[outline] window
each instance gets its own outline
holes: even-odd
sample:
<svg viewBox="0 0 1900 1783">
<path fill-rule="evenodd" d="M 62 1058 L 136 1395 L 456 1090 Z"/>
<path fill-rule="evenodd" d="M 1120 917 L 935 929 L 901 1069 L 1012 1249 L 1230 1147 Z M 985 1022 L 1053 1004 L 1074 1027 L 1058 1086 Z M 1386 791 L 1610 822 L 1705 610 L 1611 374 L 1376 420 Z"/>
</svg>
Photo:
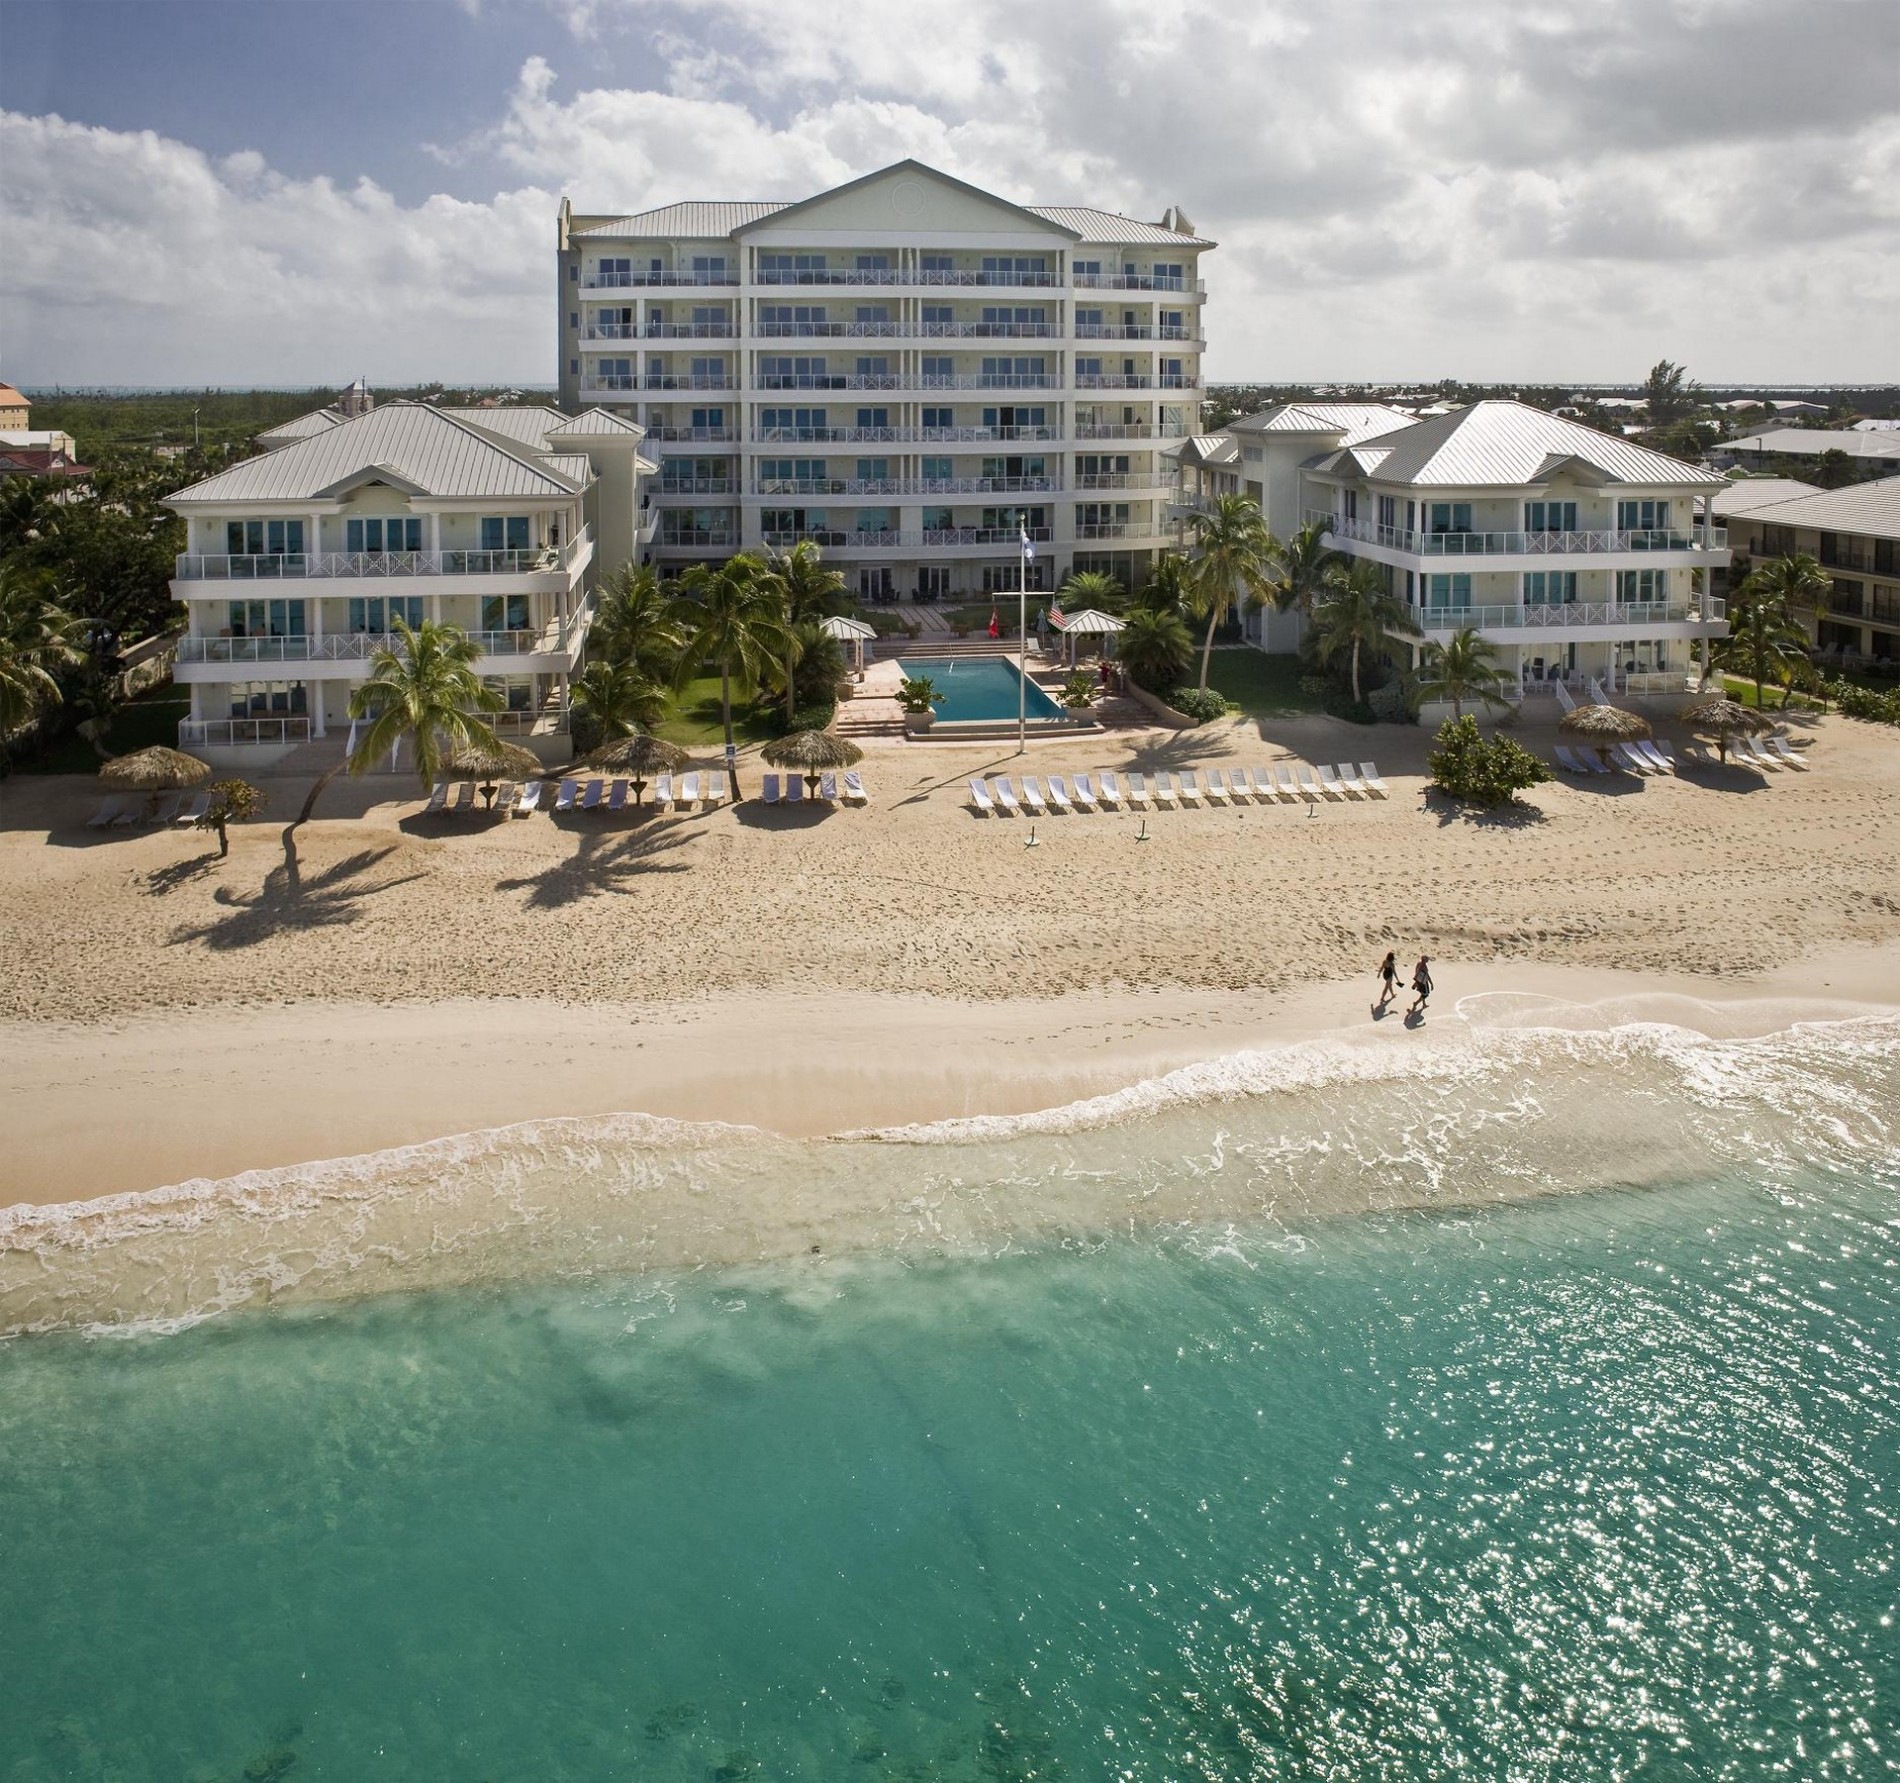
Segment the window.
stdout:
<svg viewBox="0 0 1900 1783">
<path fill-rule="evenodd" d="M 1156 262 L 1152 267 L 1153 283 L 1155 289 L 1183 289 L 1185 284 L 1185 268 L 1183 263 L 1166 263 Z"/>
<path fill-rule="evenodd" d="M 1471 579 L 1468 573 L 1452 574 L 1432 574 L 1425 577 L 1427 609 L 1442 611 L 1467 611 L 1471 604 Z"/>
<path fill-rule="evenodd" d="M 856 412 L 856 427 L 861 430 L 866 429 L 884 430 L 890 428 L 889 409 L 880 407 L 878 408 L 859 408 Z"/>
<path fill-rule="evenodd" d="M 828 361 L 823 355 L 761 355 L 759 361 L 760 383 L 768 388 L 830 387 L 832 381 L 828 373 Z"/>
<path fill-rule="evenodd" d="M 954 256 L 944 253 L 923 252 L 920 257 L 920 270 L 929 273 L 949 273 L 955 271 Z"/>
<path fill-rule="evenodd" d="M 413 629 L 423 623 L 425 602 L 421 596 L 353 598 L 348 601 L 348 628 L 351 633 L 380 635 L 393 630 L 397 619 Z"/>
<path fill-rule="evenodd" d="M 1159 360 L 1159 381 L 1162 386 L 1168 388 L 1185 388 L 1188 381 L 1184 368 L 1186 362 L 1179 358 L 1165 357 Z"/>
<path fill-rule="evenodd" d="M 632 263 L 629 258 L 604 258 L 599 261 L 595 284 L 599 287 L 623 287 L 633 284 Z"/>
<path fill-rule="evenodd" d="M 1046 310 L 1038 306 L 985 306 L 981 315 L 982 324 L 987 328 L 1012 327 L 1020 325 L 1041 325 L 1046 323 Z"/>
<path fill-rule="evenodd" d="M 947 506 L 928 506 L 922 509 L 922 526 L 925 531 L 949 531 L 954 529 L 953 510 Z"/>
<path fill-rule="evenodd" d="M 481 630 L 485 632 L 521 632 L 531 629 L 529 596 L 521 595 L 483 596 L 481 608 Z"/>
<path fill-rule="evenodd" d="M 1046 375 L 1046 358 L 1042 356 L 986 356 L 981 360 L 982 374 L 986 381 L 1006 380 L 1028 382 L 1040 382 Z"/>
<path fill-rule="evenodd" d="M 1617 507 L 1617 530 L 1625 532 L 1650 531 L 1667 531 L 1670 525 L 1670 502 L 1666 500 L 1644 499 L 1618 500 Z"/>
<path fill-rule="evenodd" d="M 528 551 L 531 547 L 531 522 L 528 516 L 484 516 L 480 522 L 481 549 L 486 552 L 511 551 Z"/>
<path fill-rule="evenodd" d="M 304 550 L 304 523 L 300 520 L 252 520 L 226 522 L 226 548 L 228 554 L 272 557 L 301 556 Z"/>
<path fill-rule="evenodd" d="M 501 697 L 507 710 L 513 712 L 524 712 L 533 708 L 533 678 L 529 676 L 513 677 L 483 676 L 483 686 Z"/>
<path fill-rule="evenodd" d="M 859 356 L 856 361 L 856 374 L 860 377 L 885 377 L 889 375 L 889 361 L 887 356 Z"/>
<path fill-rule="evenodd" d="M 824 510 L 794 509 L 785 510 L 763 509 L 761 516 L 762 530 L 769 534 L 819 532 L 826 530 L 827 516 Z"/>
<path fill-rule="evenodd" d="M 858 324 L 871 326 L 886 325 L 891 321 L 888 305 L 861 305 L 856 308 L 855 319 Z"/>
<path fill-rule="evenodd" d="M 1039 455 L 1013 456 L 987 456 L 982 461 L 982 476 L 986 479 L 1041 477 L 1047 475 L 1047 458 Z"/>
<path fill-rule="evenodd" d="M 1078 277 L 1099 277 L 1102 272 L 1102 262 L 1098 259 L 1076 259 L 1072 264 L 1073 273 Z M 1094 313 L 1099 319 L 1100 311 Z"/>
<path fill-rule="evenodd" d="M 936 380 L 946 384 L 954 383 L 954 361 L 952 356 L 926 354 L 921 356 L 921 376 L 927 385 Z"/>
<path fill-rule="evenodd" d="M 1577 507 L 1575 501 L 1539 501 L 1526 503 L 1524 510 L 1524 530 L 1530 533 L 1568 533 L 1577 531 Z"/>
<path fill-rule="evenodd" d="M 1377 521 L 1381 529 L 1391 530 L 1395 528 L 1396 520 L 1396 498 L 1380 494 L 1377 498 Z"/>
<path fill-rule="evenodd" d="M 1047 528 L 1047 509 L 1042 507 L 1003 506 L 982 508 L 981 526 L 992 529 L 1014 529 L 1020 526 L 1034 531 Z"/>
<path fill-rule="evenodd" d="M 233 718 L 303 714 L 307 710 L 305 686 L 301 683 L 275 682 L 254 682 L 233 685 L 230 690 L 230 713 Z"/>
<path fill-rule="evenodd" d="M 1467 503 L 1433 502 L 1428 504 L 1430 532 L 1434 534 L 1467 533 L 1471 532 L 1471 505 Z"/>
<path fill-rule="evenodd" d="M 569 366 L 569 372 L 571 376 L 577 376 L 580 374 L 581 366 L 579 359 L 570 359 Z"/>
<path fill-rule="evenodd" d="M 1526 572 L 1523 577 L 1522 599 L 1525 606 L 1574 604 L 1577 598 L 1577 577 L 1574 571 L 1559 572 Z"/>
<path fill-rule="evenodd" d="M 768 483 L 782 482 L 819 483 L 829 480 L 828 463 L 825 459 L 786 458 L 762 459 L 758 468 L 761 480 Z"/>
<path fill-rule="evenodd" d="M 693 256 L 691 263 L 691 269 L 696 279 L 706 282 L 723 281 L 726 275 L 727 261 L 723 255 L 717 256 Z"/>
<path fill-rule="evenodd" d="M 760 255 L 759 267 L 762 282 L 773 283 L 813 282 L 813 275 L 822 275 L 827 269 L 827 256 L 822 253 L 777 253 L 765 252 Z"/>
<path fill-rule="evenodd" d="M 570 312 L 569 326 L 571 330 L 580 328 L 580 312 Z"/>
<path fill-rule="evenodd" d="M 926 328 L 954 326 L 954 314 L 952 305 L 925 303 L 921 310 L 921 319 Z"/>
<path fill-rule="evenodd" d="M 982 411 L 984 427 L 1017 430 L 1027 428 L 1041 428 L 1046 426 L 1046 408 L 1013 406 L 1012 407 L 986 408 Z"/>
<path fill-rule="evenodd" d="M 954 409 L 946 407 L 926 407 L 922 409 L 920 425 L 924 430 L 948 430 L 954 427 Z"/>
<path fill-rule="evenodd" d="M 890 476 L 889 460 L 885 458 L 861 458 L 856 461 L 855 476 L 858 481 L 888 481 Z"/>
<path fill-rule="evenodd" d="M 1124 475 L 1130 474 L 1131 460 L 1128 454 L 1083 454 L 1078 456 L 1076 463 L 1078 475 L 1087 476 Z"/>
<path fill-rule="evenodd" d="M 705 429 L 712 430 L 723 429 L 725 425 L 725 412 L 722 406 L 718 408 L 696 408 L 691 411 L 691 426 L 695 429 Z"/>
<path fill-rule="evenodd" d="M 1075 361 L 1075 370 L 1078 377 L 1096 377 L 1102 374 L 1103 360 L 1096 356 L 1078 356 Z"/>
<path fill-rule="evenodd" d="M 695 329 L 710 332 L 727 332 L 729 325 L 728 311 L 723 306 L 695 306 L 691 312 L 691 322 Z"/>
<path fill-rule="evenodd" d="M 989 284 L 1016 282 L 1023 283 L 1041 283 L 1046 281 L 1046 257 L 1038 255 L 997 255 L 982 257 L 983 282 Z"/>
<path fill-rule="evenodd" d="M 922 596 L 936 598 L 950 593 L 950 572 L 946 566 L 925 566 L 918 570 L 917 592 Z"/>
<path fill-rule="evenodd" d="M 702 385 L 723 385 L 726 381 L 726 366 L 723 359 L 715 357 L 694 357 L 689 360 L 691 377 Z"/>
<path fill-rule="evenodd" d="M 419 552 L 422 548 L 422 521 L 419 517 L 349 518 L 345 524 L 346 550 L 351 554 L 379 554 L 399 552 Z"/>
<path fill-rule="evenodd" d="M 859 533 L 883 533 L 896 531 L 892 516 L 892 510 L 885 508 L 865 508 L 858 511 L 855 522 L 855 530 Z"/>
<path fill-rule="evenodd" d="M 829 432 L 828 411 L 823 408 L 763 408 L 760 412 L 760 427 L 767 430 L 789 432 L 801 437 L 819 437 Z"/>
<path fill-rule="evenodd" d="M 1016 562 L 1005 565 L 985 565 L 982 571 L 982 590 L 988 593 L 1016 593 L 1020 587 L 1037 592 L 1045 591 L 1047 566 L 1044 561 L 1038 560 L 1027 565 L 1026 570 Z"/>
<path fill-rule="evenodd" d="M 920 477 L 926 481 L 950 481 L 954 474 L 952 458 L 944 457 L 925 457 L 920 460 Z"/>
<path fill-rule="evenodd" d="M 236 638 L 271 637 L 302 637 L 306 635 L 305 601 L 296 600 L 236 600 L 228 602 L 230 635 Z"/>
<path fill-rule="evenodd" d="M 1617 598 L 1619 603 L 1639 605 L 1666 604 L 1668 597 L 1668 572 L 1663 570 L 1624 570 L 1617 572 Z"/>
<path fill-rule="evenodd" d="M 1079 528 L 1097 528 L 1126 525 L 1130 517 L 1130 503 L 1083 503 L 1076 507 L 1076 518 Z"/>
<path fill-rule="evenodd" d="M 1353 523 L 1358 517 L 1358 491 L 1348 488 L 1341 493 L 1341 511 L 1343 519 Z"/>
<path fill-rule="evenodd" d="M 882 271 L 890 269 L 890 260 L 888 254 L 880 253 L 859 253 L 855 260 L 855 269 L 859 271 Z"/>
<path fill-rule="evenodd" d="M 762 331 L 769 333 L 778 332 L 795 333 L 824 330 L 828 325 L 826 307 L 822 305 L 769 305 L 761 305 L 760 318 Z"/>
<path fill-rule="evenodd" d="M 1163 338 L 1184 338 L 1187 333 L 1185 312 L 1174 310 L 1162 310 L 1159 314 L 1158 334 Z"/>
<path fill-rule="evenodd" d="M 635 388 L 634 363 L 631 358 L 603 358 L 596 361 L 594 385 L 610 389 L 629 390 Z"/>
</svg>

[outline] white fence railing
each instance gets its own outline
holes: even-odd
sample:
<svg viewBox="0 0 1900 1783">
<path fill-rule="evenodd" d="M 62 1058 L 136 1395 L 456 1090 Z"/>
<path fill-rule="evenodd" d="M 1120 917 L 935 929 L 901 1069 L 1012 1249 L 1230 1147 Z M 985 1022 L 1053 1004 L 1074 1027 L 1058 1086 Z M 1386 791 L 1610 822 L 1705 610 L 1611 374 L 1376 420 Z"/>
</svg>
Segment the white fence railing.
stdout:
<svg viewBox="0 0 1900 1783">
<path fill-rule="evenodd" d="M 376 579 L 478 575 L 552 574 L 571 566 L 582 547 L 591 544 L 591 529 L 584 529 L 563 546 L 524 549 L 363 552 L 315 552 L 276 554 L 180 554 L 175 561 L 174 578 L 183 581 L 290 581 L 314 579 Z"/>
<path fill-rule="evenodd" d="M 180 748 L 231 746 L 259 744 L 279 745 L 307 741 L 311 734 L 311 720 L 306 716 L 267 716 L 217 719 L 181 719 L 177 728 Z"/>
<path fill-rule="evenodd" d="M 1703 529 L 1692 532 L 1671 529 L 1502 532 L 1428 532 L 1336 516 L 1323 510 L 1306 510 L 1305 519 L 1323 524 L 1335 537 L 1371 544 L 1417 556 L 1457 558 L 1505 555 L 1560 556 L 1641 552 L 1727 551 L 1726 529 L 1714 528 L 1712 541 L 1705 545 Z"/>
<path fill-rule="evenodd" d="M 1579 602 L 1549 605 L 1482 605 L 1408 609 L 1422 630 L 1429 632 L 1472 628 L 1482 630 L 1557 627 L 1619 626 L 1636 630 L 1653 625 L 1697 622 L 1703 619 L 1699 606 L 1663 603 L 1628 604 Z M 1726 603 L 1720 599 L 1709 601 L 1709 620 L 1720 621 L 1726 618 Z"/>
</svg>

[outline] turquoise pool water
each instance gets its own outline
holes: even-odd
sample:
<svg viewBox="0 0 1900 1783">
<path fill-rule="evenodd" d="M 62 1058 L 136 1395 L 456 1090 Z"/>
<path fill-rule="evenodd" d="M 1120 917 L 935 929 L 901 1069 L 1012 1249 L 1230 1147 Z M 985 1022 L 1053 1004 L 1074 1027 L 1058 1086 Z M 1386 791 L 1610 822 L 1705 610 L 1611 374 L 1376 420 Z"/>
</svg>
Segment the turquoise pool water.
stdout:
<svg viewBox="0 0 1900 1783">
<path fill-rule="evenodd" d="M 939 722 L 1014 722 L 1018 715 L 1019 672 L 1013 662 L 999 657 L 900 660 L 900 668 L 907 677 L 929 676 L 945 699 L 936 711 Z M 1032 679 L 1027 682 L 1026 717 L 1031 722 L 1068 721 L 1066 711 Z"/>
<path fill-rule="evenodd" d="M 1239 1218 L 963 1225 L 963 1241 L 733 1268 L 509 1282 L 224 1315 L 182 1330 L 38 1334 L 0 1344 L 0 1779 L 340 1779 L 1031 1780 L 1802 1779 L 1890 1778 L 1900 1706 L 1900 1106 L 1892 1032 L 1626 1051 L 1629 1069 L 1577 1034 L 1424 1084 L 1231 1079 L 1081 1117 L 845 1150 L 857 1175 L 885 1170 L 942 1236 L 956 1184 L 996 1212 L 1021 1185 L 1080 1185 L 1100 1208 L 1151 1200 L 1182 1179 L 1219 1186 Z M 1452 1174 L 1540 1172 L 1579 1148 L 1562 1097 L 1606 1073 L 1700 1164 L 1675 1181 L 1498 1207 L 1306 1220 L 1286 1204 L 1287 1185 L 1353 1169 L 1407 1191 L 1413 1154 Z M 791 1203 L 836 1161 L 836 1143 L 757 1154 Z M 643 1192 L 616 1144 L 568 1141 L 561 1169 Z M 547 1204 L 546 1184 L 490 1159 L 498 1200 Z"/>
</svg>

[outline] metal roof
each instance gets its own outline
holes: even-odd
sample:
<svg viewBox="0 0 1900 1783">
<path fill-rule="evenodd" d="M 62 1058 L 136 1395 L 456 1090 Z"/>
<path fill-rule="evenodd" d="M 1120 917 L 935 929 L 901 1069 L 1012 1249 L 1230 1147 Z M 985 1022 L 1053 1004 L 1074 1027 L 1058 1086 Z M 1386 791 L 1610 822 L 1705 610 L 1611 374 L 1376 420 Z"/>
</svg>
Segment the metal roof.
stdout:
<svg viewBox="0 0 1900 1783">
<path fill-rule="evenodd" d="M 1778 478 L 1740 478 L 1730 480 L 1727 488 L 1717 492 L 1713 498 L 1714 511 L 1719 516 L 1742 514 L 1801 496 L 1817 492 L 1817 486 L 1792 479 Z"/>
<path fill-rule="evenodd" d="M 706 239 L 728 237 L 740 229 L 790 207 L 791 201 L 686 201 L 668 205 L 571 232 L 581 239 L 671 237 Z"/>
<path fill-rule="evenodd" d="M 234 502 L 289 502 L 312 499 L 363 471 L 386 467 L 427 496 L 441 498 L 566 498 L 578 492 L 574 484 L 553 469 L 450 415 L 422 403 L 394 402 L 332 428 L 317 437 L 285 445 L 175 493 L 167 505 L 210 505 Z"/>
<path fill-rule="evenodd" d="M 637 439 L 644 437 L 645 429 L 638 424 L 598 407 L 586 409 L 577 417 L 563 419 L 560 425 L 549 429 L 549 436 L 608 436 L 631 435 Z"/>
<path fill-rule="evenodd" d="M 1778 525 L 1792 525 L 1832 532 L 1900 539 L 1900 475 L 1828 491 L 1820 491 L 1730 512 L 1759 517 Z"/>
<path fill-rule="evenodd" d="M 1184 457 L 1191 453 L 1194 460 L 1204 465 L 1235 463 L 1240 457 L 1240 443 L 1229 433 L 1189 436 L 1170 452 L 1165 447 L 1162 454 Z"/>
<path fill-rule="evenodd" d="M 1343 434 L 1340 444 L 1351 445 L 1413 425 L 1414 416 L 1383 404 L 1305 402 L 1279 405 L 1230 424 L 1234 433 Z"/>
<path fill-rule="evenodd" d="M 540 452 L 549 434 L 564 427 L 569 420 L 561 411 L 545 405 L 524 406 L 468 407 L 444 407 L 437 410 L 462 422 Z"/>
<path fill-rule="evenodd" d="M 1212 248 L 1218 244 L 1195 235 L 1178 233 L 1159 224 L 1141 221 L 1091 207 L 1028 205 L 1023 208 L 1090 243 L 1167 245 L 1185 248 Z"/>
<path fill-rule="evenodd" d="M 1765 429 L 1721 443 L 1712 450 L 1725 453 L 1751 453 L 1768 455 L 1817 456 L 1826 450 L 1839 450 L 1851 457 L 1881 459 L 1900 458 L 1900 439 L 1890 433 L 1796 428 Z"/>
<path fill-rule="evenodd" d="M 341 414 L 335 408 L 324 408 L 261 431 L 254 438 L 259 445 L 277 446 L 320 435 L 343 422 Z"/>
<path fill-rule="evenodd" d="M 1509 487 L 1546 482 L 1567 460 L 1589 466 L 1611 482 L 1645 485 L 1725 486 L 1720 475 L 1511 399 L 1481 401 L 1390 433 L 1351 453 L 1379 483 L 1437 487 Z"/>
</svg>

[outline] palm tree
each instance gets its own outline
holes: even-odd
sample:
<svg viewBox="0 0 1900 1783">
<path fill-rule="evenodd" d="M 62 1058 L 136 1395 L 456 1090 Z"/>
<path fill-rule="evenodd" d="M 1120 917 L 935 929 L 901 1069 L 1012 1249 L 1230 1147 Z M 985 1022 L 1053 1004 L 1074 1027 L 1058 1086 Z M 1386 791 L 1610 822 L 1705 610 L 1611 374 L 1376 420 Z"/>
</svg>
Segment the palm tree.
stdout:
<svg viewBox="0 0 1900 1783">
<path fill-rule="evenodd" d="M 1341 560 L 1341 554 L 1323 542 L 1327 529 L 1325 522 L 1313 521 L 1304 524 L 1282 544 L 1278 574 L 1275 579 L 1273 593 L 1275 602 L 1282 610 L 1295 609 L 1305 618 L 1311 618 L 1314 602 L 1324 587 L 1328 570 Z"/>
<path fill-rule="evenodd" d="M 788 644 L 782 654 L 788 727 L 795 709 L 795 671 L 808 639 L 804 628 L 843 611 L 847 604 L 843 572 L 824 566 L 821 551 L 815 540 L 799 540 L 788 552 L 771 557 L 766 578 L 780 600 Z"/>
<path fill-rule="evenodd" d="M 82 666 L 87 657 L 81 641 L 85 621 L 73 617 L 51 597 L 43 582 L 13 566 L 0 565 L 0 740 L 21 727 L 43 709 L 60 704 L 62 697 L 57 671 Z"/>
<path fill-rule="evenodd" d="M 1817 627 L 1826 610 L 1833 586 L 1831 577 L 1812 555 L 1797 553 L 1771 559 L 1748 574 L 1736 591 L 1739 599 L 1762 596 L 1779 602 L 1784 612 L 1790 616 L 1798 609 L 1807 609 L 1815 615 Z"/>
<path fill-rule="evenodd" d="M 1189 561 L 1178 552 L 1162 552 L 1150 579 L 1133 598 L 1133 607 L 1178 613 L 1185 610 L 1190 589 Z"/>
<path fill-rule="evenodd" d="M 352 775 L 360 774 L 403 741 L 411 741 L 418 778 L 425 790 L 441 777 L 444 761 L 459 747 L 492 741 L 494 731 L 476 714 L 502 710 L 504 702 L 475 672 L 478 646 L 459 626 L 425 621 L 413 630 L 397 619 L 398 647 L 381 647 L 372 655 L 369 677 L 352 691 L 348 708 L 351 718 L 370 720 L 347 764 Z"/>
<path fill-rule="evenodd" d="M 765 562 L 754 554 L 741 552 L 719 566 L 695 565 L 681 578 L 687 602 L 682 612 L 688 626 L 687 659 L 693 666 L 710 660 L 719 666 L 725 743 L 729 751 L 735 747 L 731 694 L 735 684 L 747 695 L 756 689 L 767 662 L 789 655 L 789 634 L 783 618 L 782 597 Z"/>
<path fill-rule="evenodd" d="M 1119 614 L 1127 599 L 1127 591 L 1119 579 L 1106 573 L 1094 571 L 1073 572 L 1064 582 L 1058 592 L 1058 599 L 1076 610 L 1094 609 L 1113 614 Z"/>
<path fill-rule="evenodd" d="M 1758 709 L 1764 702 L 1764 683 L 1777 678 L 1781 666 L 1806 657 L 1810 643 L 1804 626 L 1792 618 L 1782 588 L 1799 585 L 1800 571 L 1792 567 L 1804 561 L 1812 565 L 1824 588 L 1831 586 L 1813 559 L 1780 559 L 1791 571 L 1777 574 L 1780 564 L 1747 577 L 1730 604 L 1730 638 L 1717 650 L 1716 660 L 1724 666 L 1735 668 L 1755 682 Z"/>
<path fill-rule="evenodd" d="M 668 689 L 648 678 L 631 663 L 603 659 L 591 663 L 570 685 L 573 702 L 591 718 L 603 743 L 631 735 L 643 728 L 651 729 L 665 715 Z"/>
<path fill-rule="evenodd" d="M 1175 609 L 1136 604 L 1125 614 L 1124 628 L 1116 640 L 1116 656 L 1131 677 L 1144 686 L 1163 689 L 1177 684 L 1193 655 L 1193 641 L 1182 615 Z"/>
<path fill-rule="evenodd" d="M 590 632 L 591 654 L 631 668 L 651 683 L 670 684 L 678 666 L 684 637 L 676 602 L 661 586 L 652 565 L 627 565 L 603 581 L 596 618 Z"/>
<path fill-rule="evenodd" d="M 1506 675 L 1496 662 L 1494 648 L 1472 627 L 1459 629 L 1448 641 L 1427 643 L 1421 655 L 1419 693 L 1425 699 L 1448 699 L 1452 703 L 1454 718 L 1462 718 L 1462 701 L 1474 697 L 1488 706 L 1507 704 L 1501 691 Z"/>
<path fill-rule="evenodd" d="M 1196 517 L 1198 553 L 1191 572 L 1191 610 L 1208 621 L 1202 648 L 1199 687 L 1206 690 L 1215 630 L 1236 603 L 1255 604 L 1271 597 L 1274 571 L 1283 549 L 1267 528 L 1258 503 L 1245 494 L 1229 493 L 1216 496 L 1212 508 Z"/>
<path fill-rule="evenodd" d="M 842 642 L 825 633 L 819 620 L 806 618 L 788 626 L 790 644 L 784 655 L 787 684 L 787 727 L 791 728 L 800 704 L 833 702 L 836 687 L 846 673 Z"/>
<path fill-rule="evenodd" d="M 1406 607 L 1389 590 L 1377 564 L 1357 558 L 1349 564 L 1337 563 L 1328 567 L 1313 617 L 1315 642 L 1322 657 L 1329 660 L 1349 654 L 1352 698 L 1355 706 L 1361 702 L 1359 669 L 1362 651 L 1382 653 L 1390 636 L 1411 629 Z"/>
</svg>

